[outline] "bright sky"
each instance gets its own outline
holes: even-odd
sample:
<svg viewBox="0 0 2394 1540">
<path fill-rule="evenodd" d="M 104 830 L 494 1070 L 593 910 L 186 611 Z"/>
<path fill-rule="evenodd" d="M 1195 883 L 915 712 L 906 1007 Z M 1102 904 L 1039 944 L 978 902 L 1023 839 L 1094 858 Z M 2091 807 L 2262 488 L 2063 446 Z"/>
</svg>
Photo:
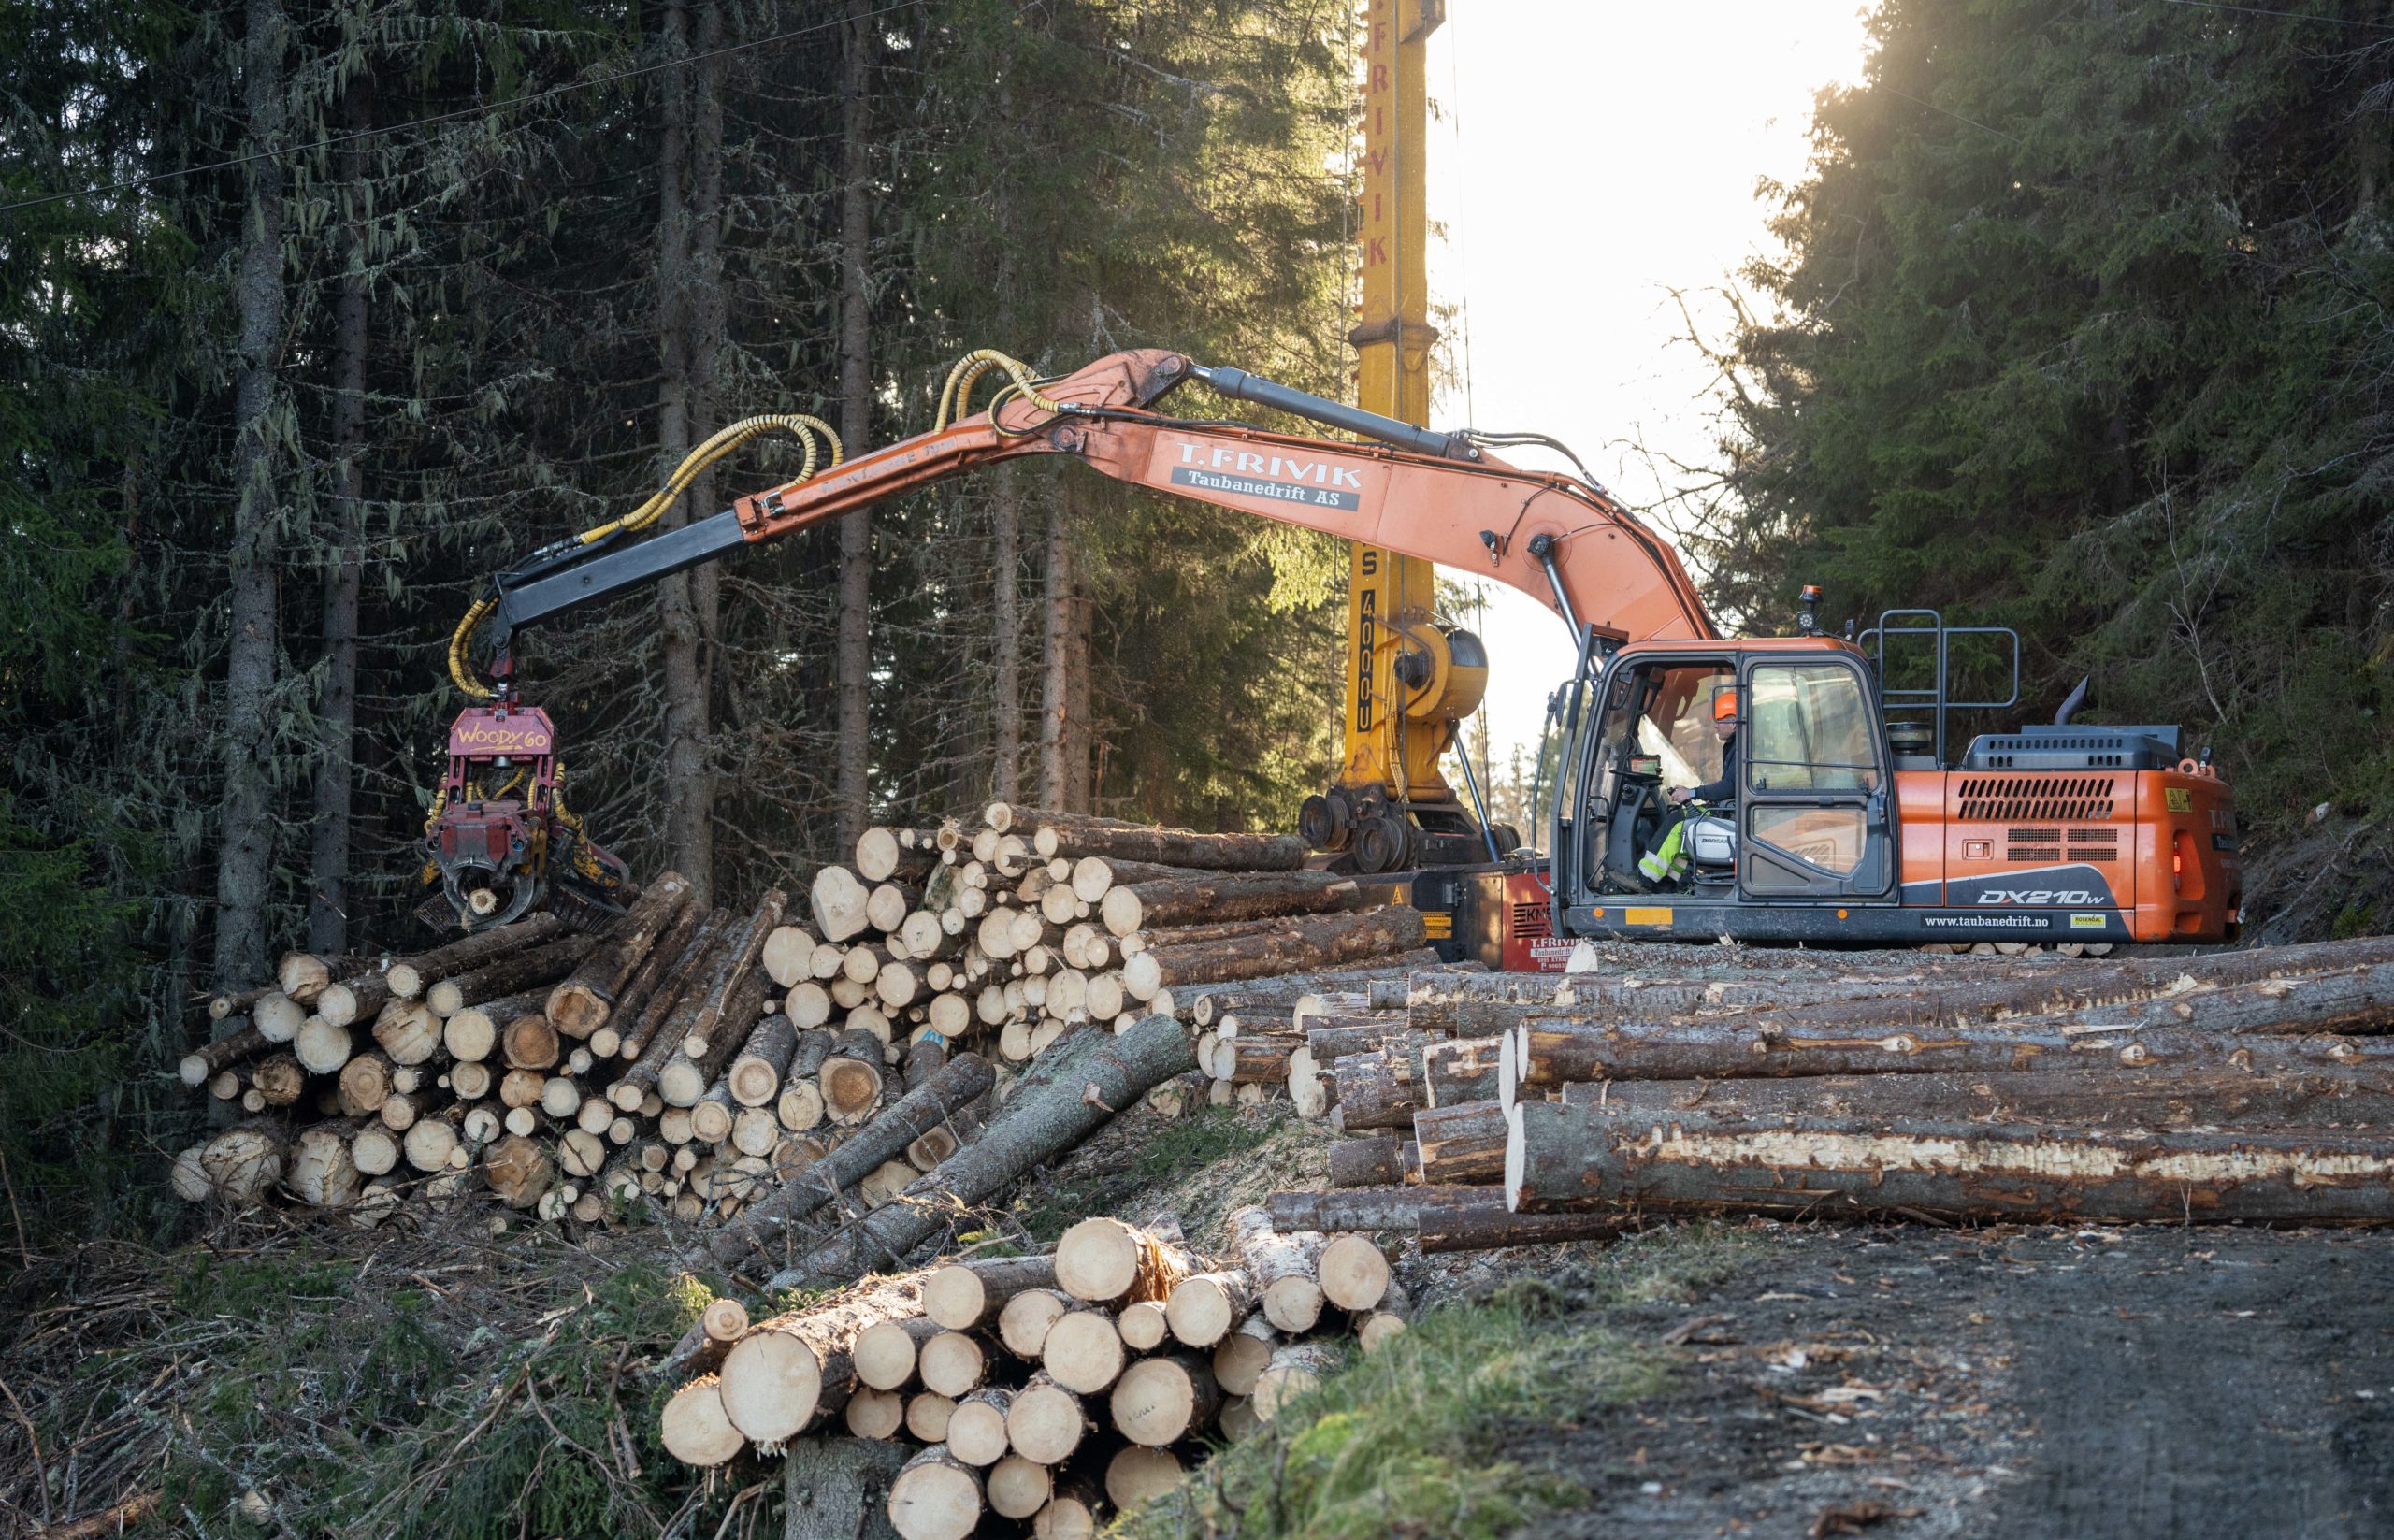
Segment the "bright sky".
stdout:
<svg viewBox="0 0 2394 1540">
<path fill-rule="evenodd" d="M 1449 0 L 1447 23 L 1430 40 L 1429 88 L 1435 106 L 1428 176 L 1431 218 L 1448 228 L 1429 255 L 1434 302 L 1467 305 L 1471 408 L 1459 391 L 1439 402 L 1434 424 L 1544 432 L 1569 443 L 1617 498 L 1641 512 L 1667 489 L 1629 447 L 1634 440 L 1684 463 L 1712 461 L 1709 369 L 1693 351 L 1673 341 L 1684 329 L 1670 290 L 1688 291 L 1708 336 L 1725 332 L 1727 310 L 1714 291 L 1768 244 L 1757 180 L 1796 180 L 1807 163 L 1812 94 L 1823 85 L 1858 79 L 1865 49 L 1858 0 Z M 1547 609 L 1493 583 L 1483 633 L 1493 657 L 1487 715 L 1498 774 L 1513 742 L 1535 743 L 1549 693 L 1570 669 L 1568 632 Z"/>
</svg>

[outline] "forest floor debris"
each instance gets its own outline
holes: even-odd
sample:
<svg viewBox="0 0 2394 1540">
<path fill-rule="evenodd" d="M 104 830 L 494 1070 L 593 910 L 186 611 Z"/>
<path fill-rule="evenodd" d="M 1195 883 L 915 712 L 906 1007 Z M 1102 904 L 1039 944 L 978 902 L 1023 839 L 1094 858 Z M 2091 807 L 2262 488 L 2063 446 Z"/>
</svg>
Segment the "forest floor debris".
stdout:
<svg viewBox="0 0 2394 1540">
<path fill-rule="evenodd" d="M 1289 1461 L 1277 1509 L 1247 1508 L 1242 1534 L 1809 1535 L 1826 1515 L 1885 1509 L 1863 1533 L 1898 1537 L 2127 1533 L 2359 1535 L 2382 1531 L 2394 1508 L 2394 1343 L 2381 1303 L 2394 1291 L 2394 1235 L 2374 1231 L 2036 1227 L 1937 1229 L 1756 1221 L 1667 1224 L 1621 1241 L 1422 1258 L 1403 1247 L 1396 1275 L 1426 1309 L 1394 1351 L 1367 1358 L 1215 1467 L 1203 1468 L 1192 1497 L 1239 1496 L 1264 1461 Z M 670 1227 L 570 1241 L 545 1227 L 494 1242 L 477 1228 L 352 1231 L 249 1223 L 172 1253 L 98 1244 L 11 1279 L 1 1373 L 24 1416 L 0 1415 L 0 1527 L 26 1533 L 155 1496 L 136 1534 L 500 1535 L 586 1533 L 715 1534 L 737 1499 L 727 1536 L 779 1533 L 780 1485 L 694 1481 L 655 1442 L 659 1397 L 641 1370 L 668 1352 L 708 1297 L 684 1275 Z M 1083 1199 L 1128 1215 L 1193 1206 L 1191 1197 L 1325 1159 L 1320 1124 L 1227 1108 L 1175 1124 L 1133 1112 L 986 1221 L 991 1233 L 1037 1231 Z M 1458 1460 L 1451 1479 L 1411 1460 L 1426 1429 L 1516 1471 Z M 1183 1141 L 1194 1167 L 1157 1172 L 1139 1154 L 1147 1138 Z M 1137 1536 L 1195 1533 L 1158 1508 L 1126 1526 Z M 783 1301 L 743 1293 L 759 1317 Z"/>
<path fill-rule="evenodd" d="M 1827 1222 L 1816 1201 L 1785 1216 L 1672 1220 L 1659 1203 L 1533 1216 L 1507 1204 L 1525 1118 L 1598 1105 L 1685 1127 L 1733 1115 L 1780 1125 L 1913 1090 L 2080 1117 L 2091 1094 L 2126 1119 L 2235 1116 L 2256 1150 L 2288 1124 L 2377 1159 L 2387 1039 L 2252 1029 L 2383 1024 L 2383 942 L 2140 963 L 1612 948 L 1575 979 L 1420 971 L 1198 986 L 1186 1015 L 1060 1035 L 903 1202 L 831 1216 L 832 1240 L 746 1236 L 770 1205 L 707 1231 L 654 1204 L 611 1233 L 559 1214 L 555 1227 L 468 1203 L 406 1205 L 380 1231 L 308 1232 L 296 1210 L 215 1208 L 209 1243 L 166 1257 L 104 1246 L 18 1280 L 22 1324 L 1 1369 L 0 1493 L 30 1533 L 119 1515 L 152 1533 L 765 1534 L 814 1466 L 833 1469 L 867 1433 L 904 1534 L 964 1535 L 988 1515 L 1127 1510 L 1119 1533 L 1377 1534 L 2235 1533 L 2257 1514 L 2202 1495 L 2223 1477 L 2306 1484 L 2302 1533 L 2367 1533 L 2393 1490 L 2372 1385 L 2308 1372 L 2315 1360 L 2394 1381 L 2373 1322 L 2394 1241 L 2374 1231 L 2045 1227 L 1907 1206 L 1904 1226 Z M 1841 1051 L 1891 1053 L 1932 1023 L 1939 1047 L 2052 1031 L 2056 1067 L 1925 1074 L 1868 1061 L 1752 1079 L 1817 1016 Z M 813 1293 L 936 1252 L 959 1257 L 969 1309 L 933 1308 L 928 1270 Z M 815 1173 L 829 1195 L 888 1155 L 872 1121 Z M 1073 1413 L 1056 1452 L 1017 1435 L 1011 1408 L 1037 1390 Z M 1017 1346 L 997 1307 L 1054 1286 L 1034 1343 Z M 2195 1016 L 2228 1027 L 2183 1053 L 2236 1056 L 2227 1081 L 2177 1065 Z M 1219 1299 L 1228 1323 L 1183 1334 L 1182 1298 Z M 2099 1007 L 2100 1076 L 2066 1029 Z M 780 1360 L 812 1368 L 822 1391 L 788 1389 Z M 2106 1150 L 2134 1142 L 2118 1120 L 2089 1134 Z M 910 1092 L 984 1061 L 959 1054 Z M 2136 1466 L 2098 1497 L 2108 1460 Z"/>
</svg>

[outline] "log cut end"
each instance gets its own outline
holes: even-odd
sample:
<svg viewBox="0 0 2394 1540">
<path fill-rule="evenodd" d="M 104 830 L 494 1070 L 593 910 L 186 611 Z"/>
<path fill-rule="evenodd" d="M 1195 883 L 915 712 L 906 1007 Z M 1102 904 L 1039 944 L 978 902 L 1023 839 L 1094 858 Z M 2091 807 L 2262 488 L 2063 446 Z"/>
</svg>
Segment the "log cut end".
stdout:
<svg viewBox="0 0 2394 1540">
<path fill-rule="evenodd" d="M 1126 1510 L 1179 1488 L 1187 1475 L 1180 1460 L 1169 1450 L 1129 1445 L 1118 1452 L 1108 1463 L 1104 1475 L 1105 1493 L 1118 1508 Z"/>
<path fill-rule="evenodd" d="M 685 1385 L 674 1393 L 660 1415 L 662 1441 L 669 1453 L 686 1464 L 708 1469 L 727 1463 L 744 1450 L 747 1441 L 727 1416 L 718 1390 L 718 1381 L 711 1376 Z"/>
<path fill-rule="evenodd" d="M 1008 1300 L 999 1314 L 999 1332 L 1002 1343 L 1016 1356 L 1030 1360 L 1040 1360 L 1052 1327 L 1071 1308 L 1066 1297 L 1054 1289 L 1031 1288 Z"/>
<path fill-rule="evenodd" d="M 1392 1276 L 1390 1266 L 1377 1246 L 1364 1236 L 1346 1233 L 1329 1242 L 1324 1247 L 1316 1269 L 1322 1294 L 1329 1303 L 1349 1311 L 1368 1311 L 1377 1304 L 1388 1289 Z"/>
<path fill-rule="evenodd" d="M 1053 1496 L 1053 1475 L 1047 1466 L 1017 1455 L 1006 1455 L 989 1469 L 986 1479 L 987 1500 L 991 1510 L 1003 1518 L 1018 1520 L 1031 1518 L 1045 1509 Z"/>
<path fill-rule="evenodd" d="M 813 1421 L 822 1391 L 822 1367 L 813 1348 L 790 1333 L 767 1327 L 744 1337 L 725 1359 L 719 1389 L 724 1409 L 732 1425 L 754 1443 L 776 1445 L 804 1431 Z"/>
<path fill-rule="evenodd" d="M 950 1455 L 944 1445 L 925 1449 L 907 1464 L 892 1484 L 887 1504 L 890 1524 L 904 1540 L 962 1540 L 977 1529 L 984 1507 L 982 1480 L 976 1472 Z"/>
<path fill-rule="evenodd" d="M 1056 1384 L 1037 1378 L 1013 1398 L 1006 1419 L 1009 1445 L 1025 1458 L 1046 1465 L 1057 1465 L 1072 1456 L 1081 1444 L 1089 1429 L 1089 1420 L 1078 1398 Z"/>
<path fill-rule="evenodd" d="M 1120 1374 L 1128 1355 L 1112 1316 L 1098 1310 L 1074 1310 L 1064 1315 L 1050 1327 L 1042 1354 L 1042 1362 L 1060 1386 L 1080 1394 L 1095 1394 L 1107 1389 Z"/>
<path fill-rule="evenodd" d="M 963 1398 L 977 1389 L 985 1378 L 988 1367 L 986 1355 L 979 1342 L 969 1334 L 945 1330 L 923 1344 L 916 1371 L 925 1389 L 955 1398 Z"/>
</svg>

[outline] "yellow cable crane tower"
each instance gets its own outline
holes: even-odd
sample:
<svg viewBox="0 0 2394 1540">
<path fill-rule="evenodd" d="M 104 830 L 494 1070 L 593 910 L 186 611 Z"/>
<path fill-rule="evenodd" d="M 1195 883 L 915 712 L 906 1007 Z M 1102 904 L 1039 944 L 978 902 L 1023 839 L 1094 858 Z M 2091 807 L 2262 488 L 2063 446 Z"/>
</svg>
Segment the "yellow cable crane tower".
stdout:
<svg viewBox="0 0 2394 1540">
<path fill-rule="evenodd" d="M 1366 873 L 1487 860 L 1492 849 L 1478 820 L 1446 781 L 1439 763 L 1485 692 L 1488 661 L 1478 638 L 1437 615 L 1435 568 L 1427 560 L 1357 542 L 1351 545 L 1341 759 L 1334 784 L 1305 803 L 1300 828 L 1310 842 Z M 1446 0 L 1362 0 L 1363 182 L 1356 236 L 1362 279 L 1360 317 L 1348 338 L 1360 355 L 1357 403 L 1363 409 L 1426 427 L 1431 407 L 1431 361 L 1438 332 L 1430 323 L 1426 256 L 1427 39 L 1445 19 Z"/>
</svg>

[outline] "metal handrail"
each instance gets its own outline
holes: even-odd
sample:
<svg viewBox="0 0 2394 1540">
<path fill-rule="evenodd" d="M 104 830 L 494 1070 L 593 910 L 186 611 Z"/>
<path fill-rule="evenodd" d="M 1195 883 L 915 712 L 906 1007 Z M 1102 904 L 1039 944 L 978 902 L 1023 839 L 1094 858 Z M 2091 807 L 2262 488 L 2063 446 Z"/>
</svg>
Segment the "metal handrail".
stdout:
<svg viewBox="0 0 2394 1540">
<path fill-rule="evenodd" d="M 2015 629 L 2006 626 L 1948 626 L 1935 609 L 1900 609 L 1882 612 L 1878 625 L 1863 632 L 1858 644 L 1873 657 L 1873 681 L 1882 719 L 1891 721 L 1894 712 L 1928 712 L 1934 723 L 1935 756 L 1940 768 L 1948 763 L 1948 715 L 1957 710 L 2006 710 L 2018 703 L 2020 684 L 2020 639 Z M 1952 638 L 1976 635 L 2000 635 L 2011 640 L 2011 684 L 2009 697 L 2000 700 L 1955 700 L 1949 698 Z M 1935 653 L 1934 684 L 1928 686 L 1890 689 L 1885 683 L 1887 648 L 1893 639 L 1933 638 Z M 1925 624 L 1895 624 L 1925 619 Z"/>
</svg>

